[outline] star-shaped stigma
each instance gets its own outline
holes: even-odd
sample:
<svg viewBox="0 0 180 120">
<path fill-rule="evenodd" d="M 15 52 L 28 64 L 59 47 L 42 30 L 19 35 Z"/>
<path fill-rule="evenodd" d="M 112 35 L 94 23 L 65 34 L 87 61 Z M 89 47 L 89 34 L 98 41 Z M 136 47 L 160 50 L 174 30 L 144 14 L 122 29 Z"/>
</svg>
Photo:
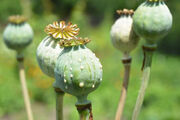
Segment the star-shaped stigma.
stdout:
<svg viewBox="0 0 180 120">
<path fill-rule="evenodd" d="M 54 24 L 48 24 L 50 25 L 46 26 L 45 31 L 46 33 L 56 39 L 60 38 L 61 39 L 71 39 L 78 35 L 79 31 L 80 30 L 76 24 L 72 24 L 70 21 L 67 25 L 65 22 L 66 21 L 59 21 L 61 22 L 56 21 L 54 22 L 52 23 Z"/>
</svg>

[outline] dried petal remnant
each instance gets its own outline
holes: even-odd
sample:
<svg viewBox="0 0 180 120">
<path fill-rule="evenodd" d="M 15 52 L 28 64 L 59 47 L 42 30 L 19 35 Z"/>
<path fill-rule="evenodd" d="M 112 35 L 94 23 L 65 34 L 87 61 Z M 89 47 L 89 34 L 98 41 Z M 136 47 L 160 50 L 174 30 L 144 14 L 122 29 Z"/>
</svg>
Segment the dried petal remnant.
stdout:
<svg viewBox="0 0 180 120">
<path fill-rule="evenodd" d="M 48 24 L 50 25 L 46 26 L 45 31 L 46 33 L 56 39 L 60 38 L 61 39 L 71 39 L 78 35 L 79 31 L 80 30 L 76 24 L 72 24 L 70 21 L 67 25 L 65 22 L 66 21 L 62 21 L 58 22 L 56 21 L 54 22 L 52 23 L 54 24 Z"/>
<path fill-rule="evenodd" d="M 12 15 L 14 16 L 9 16 L 8 20 L 10 23 L 19 24 L 26 22 L 27 19 L 23 16 L 17 15 Z"/>
</svg>

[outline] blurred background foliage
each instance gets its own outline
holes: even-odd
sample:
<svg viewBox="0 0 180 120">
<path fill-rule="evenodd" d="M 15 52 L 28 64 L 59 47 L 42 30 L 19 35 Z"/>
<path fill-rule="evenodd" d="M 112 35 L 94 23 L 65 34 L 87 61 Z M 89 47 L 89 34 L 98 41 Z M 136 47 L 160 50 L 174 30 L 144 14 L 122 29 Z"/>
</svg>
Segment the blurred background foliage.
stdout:
<svg viewBox="0 0 180 120">
<path fill-rule="evenodd" d="M 20 14 L 24 13 L 28 17 L 31 19 L 36 17 L 36 19 L 41 18 L 41 22 L 42 21 L 42 17 L 48 17 L 53 15 L 57 17 L 57 19 L 64 20 L 69 20 L 69 19 L 75 22 L 86 26 L 87 24 L 92 26 L 95 27 L 101 24 L 105 19 L 109 18 L 112 20 L 108 22 L 113 22 L 114 20 L 118 18 L 114 10 L 126 8 L 131 9 L 136 9 L 140 3 L 141 3 L 145 0 L 12 0 L 14 1 L 8 0 L 1 0 L 0 9 L 0 19 L 1 24 L 3 24 L 7 23 L 7 18 L 9 15 L 16 14 Z M 174 22 L 173 27 L 171 31 L 167 37 L 162 41 L 160 42 L 159 47 L 159 51 L 160 51 L 167 54 L 180 54 L 180 48 L 179 46 L 180 42 L 179 40 L 180 22 L 177 21 L 180 19 L 180 16 L 176 14 L 180 11 L 180 3 L 178 0 L 175 0 L 171 1 L 166 1 L 167 4 L 171 10 L 171 11 L 173 15 Z"/>
<path fill-rule="evenodd" d="M 111 26 L 118 17 L 115 11 L 118 9 L 122 9 L 126 8 L 131 9 L 135 9 L 145 0 L 0 0 L 0 119 L 5 120 L 25 120 L 26 118 L 24 111 L 24 107 L 19 80 L 17 65 L 15 58 L 15 52 L 7 49 L 3 42 L 2 34 L 4 29 L 8 22 L 7 21 L 8 16 L 15 14 L 23 14 L 29 18 L 29 22 L 34 30 L 34 42 L 24 51 L 26 56 L 25 63 L 27 80 L 30 95 L 33 105 L 33 109 L 35 114 L 35 118 L 39 120 L 46 120 L 55 119 L 54 111 L 55 101 L 54 92 L 52 87 L 53 79 L 48 77 L 42 73 L 37 64 L 35 55 L 37 46 L 46 35 L 44 32 L 44 27 L 48 24 L 56 20 L 61 20 L 72 21 L 73 23 L 77 23 L 81 30 L 80 33 L 81 36 L 87 36 L 93 41 L 87 46 L 92 49 L 100 59 L 104 68 L 104 73 L 102 85 L 89 97 L 93 103 L 93 109 L 95 120 L 113 120 L 118 102 L 119 98 L 123 75 L 123 67 L 121 63 L 121 53 L 112 47 L 109 33 Z M 147 92 L 140 117 L 140 120 L 180 120 L 180 113 L 179 115 L 180 107 L 180 73 L 179 75 L 180 67 L 180 42 L 179 38 L 180 26 L 180 15 L 179 17 L 180 9 L 180 4 L 179 0 L 165 1 L 172 12 L 174 21 L 172 29 L 166 37 L 158 43 L 158 51 L 154 56 L 151 80 Z M 130 120 L 140 85 L 140 80 L 141 72 L 140 70 L 143 57 L 141 46 L 143 42 L 142 40 L 137 49 L 132 53 L 133 59 L 130 83 L 124 116 L 124 120 Z M 74 120 L 78 119 L 78 115 L 74 105 L 76 99 L 69 95 L 65 95 L 65 120 Z"/>
</svg>

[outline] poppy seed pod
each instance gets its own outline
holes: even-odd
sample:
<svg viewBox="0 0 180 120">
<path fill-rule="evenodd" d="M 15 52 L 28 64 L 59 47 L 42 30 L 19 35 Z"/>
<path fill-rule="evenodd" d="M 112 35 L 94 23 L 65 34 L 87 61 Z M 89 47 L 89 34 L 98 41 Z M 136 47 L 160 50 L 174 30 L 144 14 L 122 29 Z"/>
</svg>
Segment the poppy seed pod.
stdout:
<svg viewBox="0 0 180 120">
<path fill-rule="evenodd" d="M 163 0 L 147 0 L 139 6 L 135 12 L 133 18 L 133 27 L 136 33 L 140 36 L 146 39 L 148 43 L 154 44 L 155 43 L 160 39 L 164 37 L 168 32 L 172 26 L 172 16 L 168 8 L 164 2 Z"/>
<path fill-rule="evenodd" d="M 58 86 L 59 88 L 65 92 L 77 97 L 78 101 L 75 105 L 84 105 L 89 103 L 90 101 L 87 100 L 87 98 L 88 94 L 98 88 L 98 87 L 102 80 L 102 66 L 99 60 L 92 51 L 84 45 L 90 41 L 88 38 L 81 38 L 75 37 L 71 39 L 65 39 L 61 41 L 60 40 L 60 45 L 64 47 L 63 51 L 62 51 L 57 60 L 55 68 L 55 76 L 56 80 L 54 84 L 54 86 Z"/>
<path fill-rule="evenodd" d="M 45 37 L 39 45 L 36 52 L 36 57 L 39 65 L 41 69 L 44 73 L 50 77 L 54 77 L 54 70 L 57 59 L 57 58 L 60 54 L 63 49 L 63 48 L 60 47 L 59 42 L 60 40 L 65 39 L 71 37 L 73 37 L 77 32 L 78 34 L 79 29 L 70 24 L 66 26 L 64 21 L 60 21 L 62 22 L 54 22 L 54 23 L 47 26 L 46 25 L 45 31 L 48 35 L 49 36 Z M 72 35 L 67 36 L 68 30 L 73 30 L 74 28 L 74 33 L 70 34 Z"/>
<path fill-rule="evenodd" d="M 36 56 L 38 63 L 41 69 L 44 73 L 50 77 L 54 77 L 54 69 L 57 59 L 58 56 L 62 50 L 62 49 L 58 43 L 59 42 L 50 36 L 46 36 L 48 37 L 45 37 L 39 45 L 37 49 Z"/>
<path fill-rule="evenodd" d="M 16 50 L 18 52 L 20 52 L 32 42 L 33 37 L 33 33 L 32 29 L 28 23 L 27 23 L 25 18 L 22 16 L 18 16 L 18 15 L 16 16 L 10 16 L 9 19 L 9 23 L 5 29 L 4 33 L 3 34 L 4 41 L 8 48 Z"/>
<path fill-rule="evenodd" d="M 122 10 L 117 10 L 117 12 L 120 16 L 115 22 L 112 27 L 111 30 L 110 35 L 111 33 L 111 39 L 114 46 L 116 48 L 120 50 L 124 53 L 128 53 L 132 51 L 137 45 L 139 40 L 139 38 L 135 33 L 132 28 L 132 26 L 133 22 L 132 17 L 134 13 L 134 11 L 133 10 L 129 10 L 126 9 Z"/>
</svg>

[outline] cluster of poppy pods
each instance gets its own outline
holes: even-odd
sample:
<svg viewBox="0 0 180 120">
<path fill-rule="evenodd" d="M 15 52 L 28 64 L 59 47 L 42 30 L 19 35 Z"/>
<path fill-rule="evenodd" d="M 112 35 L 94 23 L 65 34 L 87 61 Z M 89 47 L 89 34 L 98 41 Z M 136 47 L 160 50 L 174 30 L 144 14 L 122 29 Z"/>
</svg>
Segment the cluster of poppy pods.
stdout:
<svg viewBox="0 0 180 120">
<path fill-rule="evenodd" d="M 56 105 L 57 113 L 57 120 L 63 120 L 63 109 L 62 111 L 63 97 L 64 93 L 67 93 L 77 97 L 76 107 L 80 115 L 80 119 L 85 120 L 88 116 L 88 119 L 92 120 L 93 119 L 91 102 L 87 98 L 88 94 L 97 89 L 100 84 L 102 80 L 103 74 L 102 66 L 99 60 L 91 50 L 86 47 L 86 44 L 90 42 L 90 39 L 84 38 L 78 36 L 80 30 L 77 25 L 70 22 L 66 23 L 65 21 L 56 21 L 46 26 L 45 31 L 47 35 L 41 42 L 38 46 L 36 53 L 36 57 L 39 65 L 41 69 L 46 75 L 55 79 L 53 86 L 57 94 Z M 147 42 L 144 44 L 143 49 L 145 54 L 143 64 L 144 64 L 143 68 L 142 83 L 135 107 L 132 118 L 132 120 L 136 120 L 138 116 L 143 100 L 145 92 L 148 82 L 150 73 L 150 69 L 152 60 L 152 52 L 155 50 L 157 41 L 162 38 L 167 34 L 170 29 L 172 25 L 172 16 L 168 8 L 165 4 L 163 0 L 147 0 L 139 6 L 136 11 L 126 9 L 120 10 L 116 10 L 119 17 L 112 26 L 110 33 L 113 46 L 121 51 L 123 54 L 122 62 L 123 62 L 125 70 L 125 74 L 121 94 L 120 100 L 118 108 L 116 115 L 116 120 L 120 120 L 122 118 L 122 114 L 126 98 L 129 78 L 130 74 L 130 67 L 131 59 L 130 52 L 136 48 L 141 37 Z M 4 32 L 3 37 L 6 44 L 8 48 L 12 49 L 17 51 L 17 59 L 23 58 L 23 52 L 24 48 L 28 46 L 32 41 L 33 36 L 33 32 L 30 26 L 26 21 L 25 17 L 21 16 L 10 16 L 9 19 L 9 23 Z"/>
</svg>

